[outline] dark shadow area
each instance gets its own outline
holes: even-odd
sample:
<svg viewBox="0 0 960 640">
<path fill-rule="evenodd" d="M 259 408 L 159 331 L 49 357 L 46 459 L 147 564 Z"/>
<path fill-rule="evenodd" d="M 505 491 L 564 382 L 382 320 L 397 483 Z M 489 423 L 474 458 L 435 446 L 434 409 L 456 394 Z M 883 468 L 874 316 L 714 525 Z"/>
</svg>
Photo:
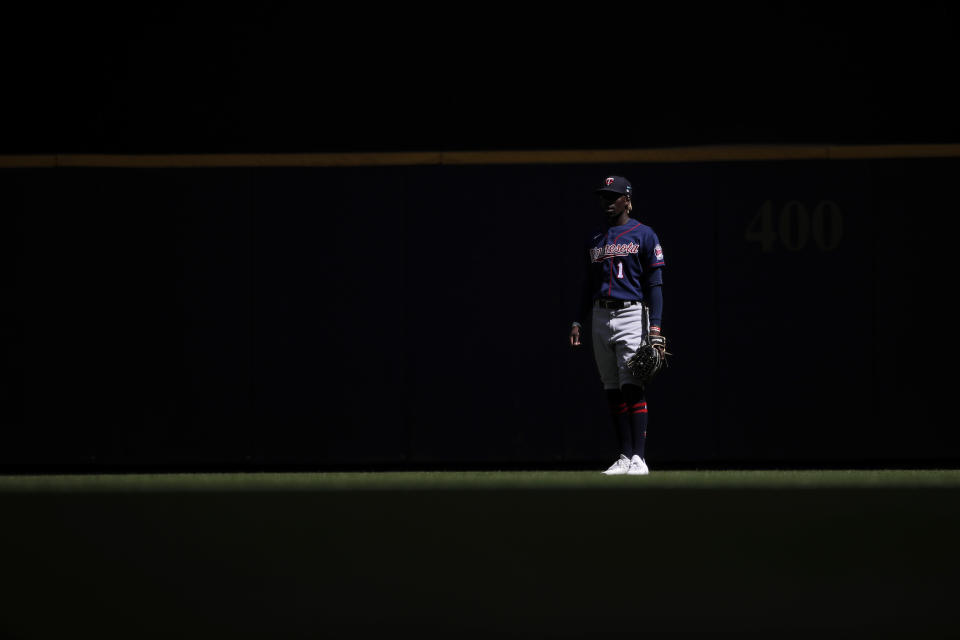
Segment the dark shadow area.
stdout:
<svg viewBox="0 0 960 640">
<path fill-rule="evenodd" d="M 363 491 L 11 494 L 0 497 L 7 521 L 0 534 L 5 551 L 4 614 L 0 627 L 12 637 L 55 637 L 79 628 L 96 628 L 99 637 L 297 637 L 315 635 L 366 637 L 389 630 L 435 636 L 453 633 L 467 637 L 603 637 L 623 634 L 625 625 L 653 636 L 740 634 L 791 636 L 828 633 L 945 637 L 957 628 L 955 575 L 959 568 L 953 546 L 959 531 L 956 490 L 603 490 L 593 491 Z M 48 615 L 51 600 L 57 602 L 59 615 Z M 606 525 L 615 515 L 616 535 Z"/>
<path fill-rule="evenodd" d="M 656 229 L 666 252 L 664 324 L 675 357 L 650 388 L 649 456 L 655 467 L 948 465 L 960 456 L 960 438 L 949 422 L 949 381 L 939 367 L 955 354 L 952 326 L 939 306 L 953 257 L 942 217 L 953 205 L 957 158 L 927 159 L 606 165 L 508 165 L 246 169 L 17 169 L 0 173 L 9 200 L 3 282 L 9 305 L 2 324 L 5 354 L 0 459 L 5 469 L 352 468 L 590 467 L 617 453 L 589 343 L 571 350 L 566 335 L 576 305 L 579 246 L 599 221 L 590 188 L 609 171 L 630 175 L 637 187 L 636 217 Z M 923 348 L 910 326 L 922 326 Z"/>
<path fill-rule="evenodd" d="M 940 302 L 950 293 L 957 158 L 741 162 L 169 169 L 25 168 L 24 155 L 626 149 L 731 144 L 820 145 L 960 142 L 953 91 L 956 9 L 941 3 L 901 10 L 776 6 L 749 11 L 647 7 L 615 16 L 623 35 L 599 28 L 592 18 L 515 13 L 474 15 L 468 28 L 428 28 L 415 12 L 380 11 L 360 28 L 344 29 L 344 8 L 300 12 L 284 6 L 233 15 L 208 29 L 196 8 L 146 6 L 115 16 L 66 8 L 52 27 L 25 8 L 9 16 L 14 33 L 0 45 L 7 61 L 0 155 L 19 157 L 1 170 L 0 279 L 7 309 L 0 323 L 0 464 L 4 469 L 351 468 L 590 467 L 608 458 L 614 445 L 589 349 L 566 348 L 580 243 L 597 223 L 591 189 L 606 174 L 628 175 L 637 187 L 637 217 L 657 231 L 666 252 L 665 331 L 677 356 L 651 390 L 650 457 L 664 467 L 743 465 L 940 465 L 959 459 L 960 439 L 949 421 L 950 383 L 939 371 L 954 355 L 954 332 Z"/>
</svg>

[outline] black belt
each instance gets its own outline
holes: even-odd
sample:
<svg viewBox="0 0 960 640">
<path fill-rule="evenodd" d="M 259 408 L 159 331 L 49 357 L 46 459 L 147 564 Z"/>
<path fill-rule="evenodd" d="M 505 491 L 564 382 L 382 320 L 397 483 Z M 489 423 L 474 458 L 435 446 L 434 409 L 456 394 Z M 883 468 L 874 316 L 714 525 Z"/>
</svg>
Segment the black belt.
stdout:
<svg viewBox="0 0 960 640">
<path fill-rule="evenodd" d="M 642 301 L 630 300 L 625 300 L 606 298 L 597 298 L 595 305 L 601 308 L 612 309 L 621 309 L 635 305 L 641 305 Z"/>
</svg>

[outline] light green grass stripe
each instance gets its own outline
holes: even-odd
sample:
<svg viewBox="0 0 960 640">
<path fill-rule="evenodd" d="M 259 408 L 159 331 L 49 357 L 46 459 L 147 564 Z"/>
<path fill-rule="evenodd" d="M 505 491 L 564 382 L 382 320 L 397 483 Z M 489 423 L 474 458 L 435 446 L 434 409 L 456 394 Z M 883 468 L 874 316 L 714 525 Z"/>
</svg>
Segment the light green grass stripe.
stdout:
<svg viewBox="0 0 960 640">
<path fill-rule="evenodd" d="M 692 470 L 654 472 L 644 477 L 626 476 L 608 477 L 596 471 L 457 471 L 197 473 L 70 475 L 0 475 L 0 492 L 35 492 L 266 491 L 350 491 L 357 490 L 400 491 L 486 489 L 544 490 L 663 489 L 868 488 L 960 488 L 960 470 L 767 470 L 757 471 Z"/>
</svg>

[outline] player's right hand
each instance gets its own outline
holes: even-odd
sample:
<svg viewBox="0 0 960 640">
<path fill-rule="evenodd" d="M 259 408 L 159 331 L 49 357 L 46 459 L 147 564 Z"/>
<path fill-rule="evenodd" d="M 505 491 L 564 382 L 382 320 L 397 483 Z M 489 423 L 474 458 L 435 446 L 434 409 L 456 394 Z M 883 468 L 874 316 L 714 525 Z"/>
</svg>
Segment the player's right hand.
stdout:
<svg viewBox="0 0 960 640">
<path fill-rule="evenodd" d="M 580 345 L 580 327 L 574 326 L 571 329 L 570 335 L 569 337 L 570 345 L 575 347 Z"/>
</svg>

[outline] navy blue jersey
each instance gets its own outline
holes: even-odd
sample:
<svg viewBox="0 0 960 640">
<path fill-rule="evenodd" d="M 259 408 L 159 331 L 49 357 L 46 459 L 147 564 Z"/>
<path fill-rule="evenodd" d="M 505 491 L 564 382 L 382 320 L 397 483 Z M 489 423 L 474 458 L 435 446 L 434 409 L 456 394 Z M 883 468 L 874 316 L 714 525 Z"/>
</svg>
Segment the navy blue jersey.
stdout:
<svg viewBox="0 0 960 640">
<path fill-rule="evenodd" d="M 664 255 L 657 236 L 651 228 L 630 217 L 625 225 L 605 227 L 594 234 L 587 249 L 588 274 L 584 282 L 583 299 L 580 304 L 582 310 L 597 298 L 608 298 L 646 301 L 652 287 L 662 285 L 662 268 L 665 264 Z"/>
<path fill-rule="evenodd" d="M 593 235 L 589 250 L 591 294 L 592 300 L 601 297 L 628 300 L 644 300 L 644 290 L 654 285 L 662 284 L 660 267 L 664 266 L 664 255 L 657 236 L 650 227 L 630 218 L 625 225 L 610 227 Z"/>
</svg>

